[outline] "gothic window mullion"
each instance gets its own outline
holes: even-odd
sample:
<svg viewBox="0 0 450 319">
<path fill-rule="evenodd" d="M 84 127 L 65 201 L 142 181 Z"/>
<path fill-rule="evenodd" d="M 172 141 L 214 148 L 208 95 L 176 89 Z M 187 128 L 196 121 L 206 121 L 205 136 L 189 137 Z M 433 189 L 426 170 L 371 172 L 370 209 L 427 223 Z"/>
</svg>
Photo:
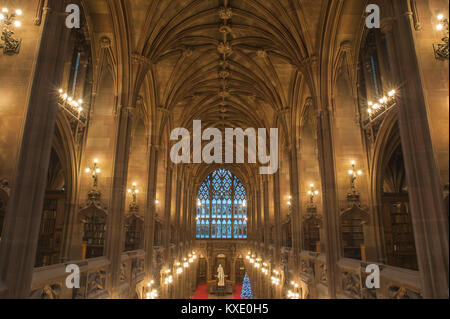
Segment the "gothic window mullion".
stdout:
<svg viewBox="0 0 450 319">
<path fill-rule="evenodd" d="M 225 169 L 219 169 L 208 176 L 198 190 L 198 199 L 200 202 L 199 206 L 202 212 L 202 216 L 197 216 L 197 231 L 196 238 L 213 239 L 243 239 L 248 237 L 246 235 L 245 208 L 242 203 L 246 202 L 246 192 L 238 178 L 229 171 Z M 208 234 L 205 233 L 209 230 Z"/>
</svg>

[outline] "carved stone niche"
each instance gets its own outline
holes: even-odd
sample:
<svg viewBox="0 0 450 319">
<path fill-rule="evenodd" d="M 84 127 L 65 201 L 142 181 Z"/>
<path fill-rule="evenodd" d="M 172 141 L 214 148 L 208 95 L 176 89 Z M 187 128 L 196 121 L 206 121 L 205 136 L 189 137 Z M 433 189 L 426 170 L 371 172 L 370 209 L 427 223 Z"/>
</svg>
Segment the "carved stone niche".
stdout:
<svg viewBox="0 0 450 319">
<path fill-rule="evenodd" d="M 341 230 L 343 242 L 344 253 L 344 257 L 349 258 L 360 260 L 363 258 L 362 254 L 364 243 L 364 238 L 365 238 L 363 225 L 367 224 L 369 219 L 369 215 L 366 209 L 358 205 L 354 204 L 352 206 L 346 209 L 341 211 L 340 217 L 341 225 Z"/>
</svg>

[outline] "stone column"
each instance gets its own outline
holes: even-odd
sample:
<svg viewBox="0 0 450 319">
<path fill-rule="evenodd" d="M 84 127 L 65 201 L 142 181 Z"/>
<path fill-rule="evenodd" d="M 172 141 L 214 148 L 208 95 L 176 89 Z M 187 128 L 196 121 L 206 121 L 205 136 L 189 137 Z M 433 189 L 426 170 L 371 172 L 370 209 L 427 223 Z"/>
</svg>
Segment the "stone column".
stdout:
<svg viewBox="0 0 450 319">
<path fill-rule="evenodd" d="M 337 265 L 341 252 L 339 213 L 334 165 L 334 155 L 331 122 L 328 109 L 325 105 L 318 116 L 318 135 L 319 163 L 322 185 L 323 214 L 324 222 L 323 224 L 326 244 L 326 255 L 329 295 L 330 298 L 336 298 L 336 286 L 338 270 Z"/>
<path fill-rule="evenodd" d="M 4 228 L 0 249 L 0 296 L 6 298 L 25 298 L 29 297 L 42 212 L 55 123 L 57 111 L 58 94 L 54 89 L 60 85 L 63 72 L 65 54 L 70 30 L 64 27 L 66 1 L 48 0 L 47 6 L 44 10 L 41 27 L 38 53 L 32 74 L 32 80 L 29 92 L 24 92 L 28 97 L 28 103 L 27 112 L 17 164 L 17 171 L 14 181 L 11 196 L 8 203 Z"/>
<path fill-rule="evenodd" d="M 261 196 L 260 183 L 258 180 L 258 188 L 256 192 L 256 224 L 256 228 L 257 230 L 255 236 L 255 246 L 252 252 L 257 251 L 259 251 L 260 247 L 259 244 L 261 243 L 262 239 L 263 230 L 262 221 L 262 217 Z"/>
<path fill-rule="evenodd" d="M 165 211 L 164 217 L 165 221 L 163 245 L 164 247 L 164 261 L 166 264 L 169 262 L 170 254 L 170 248 L 171 242 L 170 244 L 171 228 L 170 226 L 171 222 L 171 216 L 172 186 L 172 182 L 173 168 L 169 166 L 166 169 L 166 176 L 165 199 L 165 203 L 164 207 Z"/>
<path fill-rule="evenodd" d="M 281 262 L 280 258 L 281 254 L 281 222 L 280 191 L 280 184 L 279 169 L 273 176 L 273 185 L 274 207 L 274 215 L 275 229 L 275 233 L 274 244 L 275 254 L 274 258 L 276 263 L 277 264 Z"/>
<path fill-rule="evenodd" d="M 269 253 L 270 230 L 270 224 L 269 201 L 268 180 L 266 176 L 264 176 L 263 179 L 263 190 L 264 212 L 264 253 L 266 258 Z"/>
<path fill-rule="evenodd" d="M 183 219 L 181 229 L 182 242 L 183 241 L 186 246 L 188 242 L 189 233 L 190 233 L 188 228 L 191 228 L 189 224 L 188 214 L 189 214 L 189 203 L 188 199 L 190 195 L 190 190 L 187 186 L 188 180 L 187 178 L 184 179 L 183 196 Z"/>
<path fill-rule="evenodd" d="M 107 219 L 105 252 L 107 257 L 111 263 L 111 270 L 110 274 L 111 278 L 110 285 L 113 299 L 118 297 L 118 291 L 121 261 L 121 254 L 123 250 L 124 226 L 124 217 L 126 198 L 126 188 L 131 141 L 132 125 L 132 118 L 135 108 L 130 108 L 122 107 L 119 115 L 118 132 L 116 142 L 116 146 L 113 175 L 112 190 L 109 213 Z"/>
<path fill-rule="evenodd" d="M 181 200 L 182 192 L 181 194 L 182 184 L 182 180 L 179 175 L 181 171 L 177 171 L 177 176 L 175 188 L 175 222 L 174 220 L 175 228 L 175 242 L 177 246 L 177 251 L 182 251 L 181 247 L 185 247 L 180 245 L 182 243 L 181 226 Z"/>
<path fill-rule="evenodd" d="M 153 271 L 152 267 L 153 263 L 154 229 L 155 218 L 156 212 L 156 206 L 155 202 L 156 198 L 157 174 L 158 158 L 158 151 L 159 147 L 152 144 L 150 145 L 149 154 L 148 182 L 147 203 L 146 208 L 144 214 L 144 235 L 145 265 L 146 283 L 153 279 L 152 276 Z"/>
<path fill-rule="evenodd" d="M 302 239 L 301 216 L 301 208 L 299 196 L 300 193 L 298 181 L 299 177 L 297 151 L 296 146 L 292 146 L 289 153 L 290 169 L 290 180 L 291 192 L 292 200 L 291 198 L 292 207 L 291 216 L 292 238 L 292 255 L 295 259 L 295 265 L 298 261 L 298 254 L 300 253 L 302 245 Z"/>
<path fill-rule="evenodd" d="M 423 294 L 425 298 L 448 298 L 449 241 L 448 222 L 444 205 L 442 188 L 440 183 L 439 172 L 434 155 L 427 113 L 427 103 L 424 96 L 424 90 L 417 55 L 418 49 L 415 42 L 415 32 L 407 0 L 394 1 L 394 10 L 397 17 L 392 26 L 392 34 L 389 27 L 385 29 L 388 40 L 389 54 L 392 61 L 393 75 L 395 83 L 402 84 L 397 102 L 399 127 L 404 157 L 412 221 L 418 261 L 422 282 Z"/>
<path fill-rule="evenodd" d="M 248 218 L 247 225 L 248 227 L 247 232 L 248 240 L 249 244 L 250 244 L 256 240 L 256 227 L 255 229 L 256 221 L 256 204 L 255 193 L 256 192 L 252 191 L 249 196 L 250 196 L 250 200 L 248 201 L 247 214 Z"/>
</svg>

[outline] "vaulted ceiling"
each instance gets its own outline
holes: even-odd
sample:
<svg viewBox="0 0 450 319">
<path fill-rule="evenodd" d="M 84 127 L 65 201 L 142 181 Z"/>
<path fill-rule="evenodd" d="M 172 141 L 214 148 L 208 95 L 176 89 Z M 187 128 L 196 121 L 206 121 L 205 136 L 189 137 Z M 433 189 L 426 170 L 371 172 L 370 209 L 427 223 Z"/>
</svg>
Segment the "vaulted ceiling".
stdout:
<svg viewBox="0 0 450 319">
<path fill-rule="evenodd" d="M 223 129 L 227 127 L 256 128 L 280 127 L 282 135 L 288 136 L 291 128 L 305 110 L 300 110 L 311 93 L 301 94 L 313 80 L 309 68 L 311 61 L 319 58 L 327 37 L 333 37 L 323 31 L 338 27 L 338 20 L 330 19 L 331 13 L 339 10 L 360 20 L 362 2 L 353 0 L 340 1 L 324 0 L 181 0 L 174 1 L 160 0 L 84 0 L 84 7 L 98 43 L 104 35 L 111 39 L 117 56 L 117 66 L 130 71 L 121 73 L 117 71 L 117 81 L 134 89 L 143 97 L 137 105 L 152 136 L 159 140 L 154 143 L 166 144 L 168 132 L 176 127 L 192 128 L 193 120 L 202 120 L 203 128 L 212 127 Z M 283 115 L 292 113 L 288 123 Z M 353 29 L 345 26 L 340 26 L 344 31 Z"/>
<path fill-rule="evenodd" d="M 149 63 L 153 72 L 151 81 L 155 88 L 157 106 L 169 110 L 180 108 L 176 113 L 179 119 L 178 126 L 189 127 L 194 119 L 201 119 L 207 127 L 269 127 L 275 114 L 291 105 L 293 87 L 298 84 L 299 70 L 304 62 L 315 50 L 318 29 L 323 9 L 323 0 L 281 1 L 243 0 L 190 0 L 178 1 L 156 0 L 126 0 L 121 8 L 129 30 L 121 31 L 129 36 L 131 53 Z M 96 13 L 91 18 L 94 24 L 103 22 L 99 15 L 106 13 L 111 1 L 88 1 L 89 10 Z M 99 30 L 106 31 L 105 24 Z M 115 26 L 107 26 L 112 30 Z"/>
</svg>

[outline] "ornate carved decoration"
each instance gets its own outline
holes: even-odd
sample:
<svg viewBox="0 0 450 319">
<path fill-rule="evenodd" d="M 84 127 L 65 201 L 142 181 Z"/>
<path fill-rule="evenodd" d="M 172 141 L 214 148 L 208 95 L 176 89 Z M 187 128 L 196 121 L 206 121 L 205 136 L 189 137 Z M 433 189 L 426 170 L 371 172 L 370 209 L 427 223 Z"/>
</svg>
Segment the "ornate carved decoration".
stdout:
<svg viewBox="0 0 450 319">
<path fill-rule="evenodd" d="M 9 198 L 10 194 L 10 189 L 8 180 L 4 179 L 0 179 L 0 191 L 3 191 Z"/>
<path fill-rule="evenodd" d="M 221 7 L 219 10 L 219 15 L 220 19 L 224 20 L 228 20 L 232 18 L 233 14 L 233 12 L 232 8 L 226 7 Z"/>
<path fill-rule="evenodd" d="M 126 263 L 121 263 L 120 270 L 120 277 L 119 277 L 121 282 L 123 282 L 127 280 L 126 271 L 127 268 Z"/>
<path fill-rule="evenodd" d="M 301 266 L 300 268 L 302 273 L 305 274 L 309 275 L 314 276 L 314 265 L 313 261 L 312 261 L 308 259 L 302 259 L 301 262 Z"/>
<path fill-rule="evenodd" d="M 0 19 L 0 29 L 1 34 L 0 39 L 0 48 L 4 48 L 3 49 L 4 54 L 10 55 L 19 53 L 20 48 L 22 40 L 21 38 L 15 39 L 14 36 L 14 32 L 10 28 L 14 21 L 16 17 L 16 13 L 9 13 L 5 12 L 7 13 L 2 14 L 2 19 Z"/>
<path fill-rule="evenodd" d="M 267 58 L 268 55 L 266 50 L 264 49 L 259 50 L 257 52 L 257 56 L 264 59 Z"/>
<path fill-rule="evenodd" d="M 230 44 L 231 43 L 225 42 L 220 42 L 217 49 L 219 53 L 225 56 L 227 56 L 231 55 L 233 51 L 232 52 L 232 48 Z"/>
<path fill-rule="evenodd" d="M 389 287 L 388 292 L 388 297 L 391 299 L 423 299 L 423 298 L 420 292 L 415 292 L 405 287 L 393 285 Z"/>
<path fill-rule="evenodd" d="M 183 50 L 183 57 L 186 58 L 191 57 L 193 54 L 193 49 L 190 47 L 185 47 Z"/>
<path fill-rule="evenodd" d="M 319 276 L 319 280 L 322 282 L 327 282 L 328 280 L 327 267 L 328 266 L 324 263 L 319 266 L 320 271 Z"/>
<path fill-rule="evenodd" d="M 105 291 L 106 279 L 106 272 L 102 270 L 97 271 L 89 274 L 88 277 L 88 282 L 87 293 L 88 297 L 89 297 L 98 293 L 102 291 Z"/>
<path fill-rule="evenodd" d="M 62 288 L 61 284 L 57 283 L 55 284 L 48 284 L 43 287 L 32 292 L 30 296 L 31 299 L 59 299 L 60 297 L 61 292 Z"/>
<path fill-rule="evenodd" d="M 359 274 L 357 274 L 349 272 L 343 272 L 342 275 L 342 289 L 354 297 L 360 298 L 361 296 L 361 283 Z"/>
<path fill-rule="evenodd" d="M 103 49 L 112 47 L 111 46 L 111 39 L 109 37 L 105 36 L 100 39 L 100 47 Z"/>
<path fill-rule="evenodd" d="M 97 189 L 92 189 L 88 194 L 88 199 L 84 206 L 80 207 L 80 211 L 83 211 L 93 207 L 104 212 L 106 215 L 107 211 L 107 206 L 102 203 L 101 200 L 101 192 Z"/>
</svg>

